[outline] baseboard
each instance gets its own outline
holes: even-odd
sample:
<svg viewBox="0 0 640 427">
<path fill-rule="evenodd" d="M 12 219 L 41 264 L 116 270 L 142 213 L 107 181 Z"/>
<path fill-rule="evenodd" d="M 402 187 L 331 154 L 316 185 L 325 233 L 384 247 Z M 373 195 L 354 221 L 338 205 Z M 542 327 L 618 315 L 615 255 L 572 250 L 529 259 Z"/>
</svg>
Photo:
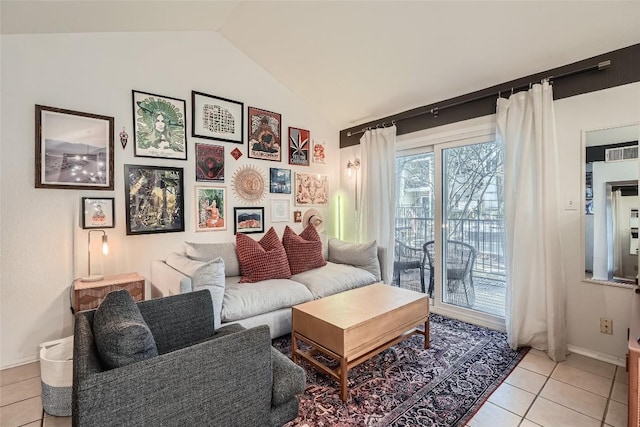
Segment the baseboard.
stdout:
<svg viewBox="0 0 640 427">
<path fill-rule="evenodd" d="M 35 359 L 31 356 L 27 356 L 0 367 L 0 371 L 8 369 L 17 367 L 39 361 L 39 354 Z"/>
<path fill-rule="evenodd" d="M 604 362 L 623 367 L 626 367 L 626 358 L 619 358 L 612 355 L 605 354 L 601 353 L 581 347 L 569 344 L 568 349 L 571 353 L 575 353 L 584 356 Z"/>
<path fill-rule="evenodd" d="M 447 307 L 440 306 L 438 307 L 431 305 L 429 310 L 433 313 L 442 315 L 456 319 L 465 322 L 485 327 L 491 329 L 503 332 L 506 330 L 504 320 L 497 320 L 493 319 L 488 316 L 480 314 L 476 315 L 475 312 L 468 310 L 448 309 Z"/>
</svg>

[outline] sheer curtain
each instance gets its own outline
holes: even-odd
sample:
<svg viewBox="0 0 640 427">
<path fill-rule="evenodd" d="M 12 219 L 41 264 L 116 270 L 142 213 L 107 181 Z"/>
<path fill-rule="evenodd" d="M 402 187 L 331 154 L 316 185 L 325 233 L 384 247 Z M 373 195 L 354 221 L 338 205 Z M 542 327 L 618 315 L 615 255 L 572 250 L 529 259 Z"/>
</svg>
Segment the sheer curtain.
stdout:
<svg viewBox="0 0 640 427">
<path fill-rule="evenodd" d="M 548 81 L 533 86 L 530 90 L 513 94 L 507 99 L 499 98 L 497 102 L 497 138 L 503 145 L 505 157 L 505 200 L 507 279 L 506 323 L 509 345 L 513 348 L 526 345 L 545 351 L 555 361 L 565 360 L 567 354 L 566 335 L 566 288 L 558 216 L 559 205 L 557 199 L 561 186 L 558 177 L 558 163 L 552 88 Z"/>
<path fill-rule="evenodd" d="M 386 264 L 382 266 L 384 283 L 391 283 L 391 276 L 393 265 L 393 248 L 395 225 L 395 157 L 396 126 L 384 128 L 377 128 L 366 131 L 360 140 L 361 150 L 361 185 L 357 216 L 357 235 L 360 242 L 376 240 L 378 245 L 387 248 Z"/>
</svg>

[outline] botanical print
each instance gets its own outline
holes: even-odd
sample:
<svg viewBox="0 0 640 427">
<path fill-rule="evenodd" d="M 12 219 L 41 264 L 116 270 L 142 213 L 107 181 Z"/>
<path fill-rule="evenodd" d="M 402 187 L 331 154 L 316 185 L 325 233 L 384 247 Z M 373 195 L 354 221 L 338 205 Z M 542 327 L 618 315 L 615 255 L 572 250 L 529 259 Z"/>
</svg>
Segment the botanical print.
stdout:
<svg viewBox="0 0 640 427">
<path fill-rule="evenodd" d="M 225 211 L 225 197 L 226 189 L 223 187 L 212 187 L 196 186 L 196 210 L 197 214 L 196 221 L 196 231 L 203 231 L 226 230 Z"/>
<path fill-rule="evenodd" d="M 270 168 L 270 193 L 291 194 L 291 170 L 287 169 L 274 168 Z"/>
<path fill-rule="evenodd" d="M 298 165 L 309 166 L 309 156 L 310 132 L 307 130 L 289 127 L 289 164 L 294 165 Z"/>
<path fill-rule="evenodd" d="M 316 163 L 321 164 L 325 164 L 325 143 L 323 142 L 313 141 L 313 162 Z"/>
<path fill-rule="evenodd" d="M 252 107 L 248 107 L 249 127 L 249 158 L 253 158 L 274 161 L 281 161 L 281 116 L 280 114 L 267 111 Z"/>
<path fill-rule="evenodd" d="M 141 157 L 155 157 L 179 159 L 186 160 L 185 101 L 177 99 L 140 92 L 133 91 L 133 101 L 135 130 L 135 155 Z"/>
<path fill-rule="evenodd" d="M 319 205 L 323 206 L 328 205 L 328 179 L 326 175 L 299 173 L 295 173 L 296 189 L 296 205 Z"/>
<path fill-rule="evenodd" d="M 206 144 L 202 144 L 196 143 L 196 181 L 213 181 L 224 182 L 224 147 Z"/>
</svg>

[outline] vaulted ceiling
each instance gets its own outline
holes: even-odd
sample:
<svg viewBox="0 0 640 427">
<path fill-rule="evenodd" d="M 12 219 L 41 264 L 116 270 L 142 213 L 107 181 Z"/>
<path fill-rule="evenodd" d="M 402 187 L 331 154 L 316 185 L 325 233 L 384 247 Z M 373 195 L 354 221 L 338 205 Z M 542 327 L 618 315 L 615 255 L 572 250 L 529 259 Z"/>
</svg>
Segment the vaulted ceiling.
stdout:
<svg viewBox="0 0 640 427">
<path fill-rule="evenodd" d="M 215 30 L 340 129 L 444 100 L 628 46 L 640 43 L 640 1 L 322 1 L 1 1 L 0 6 L 1 34 L 92 32 Z"/>
</svg>

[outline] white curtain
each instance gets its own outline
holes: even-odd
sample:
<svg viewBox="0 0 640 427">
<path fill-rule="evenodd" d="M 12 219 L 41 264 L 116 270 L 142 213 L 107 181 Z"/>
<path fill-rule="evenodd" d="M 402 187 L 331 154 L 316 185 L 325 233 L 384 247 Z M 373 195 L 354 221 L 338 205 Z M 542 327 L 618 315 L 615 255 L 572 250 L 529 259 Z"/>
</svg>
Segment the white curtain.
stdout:
<svg viewBox="0 0 640 427">
<path fill-rule="evenodd" d="M 507 99 L 499 98 L 497 102 L 497 139 L 503 144 L 505 157 L 505 200 L 507 279 L 506 323 L 509 345 L 514 349 L 520 346 L 530 346 L 547 352 L 554 361 L 564 360 L 567 354 L 566 335 L 566 288 L 558 216 L 559 204 L 557 197 L 562 194 L 562 184 L 558 178 L 558 160 L 552 89 L 551 85 L 546 81 L 535 85 L 530 90 L 513 94 Z"/>
<path fill-rule="evenodd" d="M 361 242 L 376 240 L 378 245 L 387 248 L 386 264 L 382 266 L 384 282 L 390 284 L 393 265 L 393 248 L 395 225 L 395 157 L 396 127 L 392 126 L 385 128 L 377 128 L 366 131 L 360 140 L 361 150 L 361 163 L 360 196 L 357 208 L 357 238 Z"/>
</svg>

